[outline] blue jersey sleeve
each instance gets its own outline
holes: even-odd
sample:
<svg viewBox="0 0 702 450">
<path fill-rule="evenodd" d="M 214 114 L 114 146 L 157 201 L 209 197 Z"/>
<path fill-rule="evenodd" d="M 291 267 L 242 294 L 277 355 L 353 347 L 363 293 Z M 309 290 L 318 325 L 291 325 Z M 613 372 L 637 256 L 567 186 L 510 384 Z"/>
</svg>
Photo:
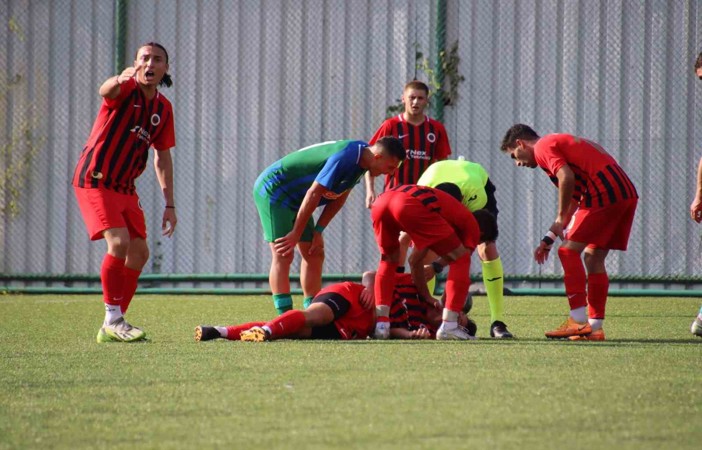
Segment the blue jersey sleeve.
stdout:
<svg viewBox="0 0 702 450">
<path fill-rule="evenodd" d="M 339 194 L 353 187 L 358 181 L 360 177 L 358 175 L 362 170 L 359 165 L 361 156 L 363 149 L 369 145 L 362 141 L 351 141 L 341 150 L 330 156 L 316 178 L 315 181 L 327 189 Z"/>
</svg>

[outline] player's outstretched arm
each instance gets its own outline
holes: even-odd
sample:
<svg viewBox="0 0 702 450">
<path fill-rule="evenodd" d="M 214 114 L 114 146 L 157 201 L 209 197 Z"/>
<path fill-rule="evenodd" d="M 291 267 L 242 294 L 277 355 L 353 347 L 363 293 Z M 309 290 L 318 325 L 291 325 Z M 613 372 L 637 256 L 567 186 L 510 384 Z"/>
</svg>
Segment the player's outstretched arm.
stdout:
<svg viewBox="0 0 702 450">
<path fill-rule="evenodd" d="M 112 99 L 116 98 L 120 93 L 120 85 L 127 81 L 130 78 L 135 77 L 139 70 L 143 67 L 143 63 L 139 63 L 136 67 L 128 67 L 120 74 L 107 79 L 100 87 L 99 92 L 102 97 Z"/>
</svg>

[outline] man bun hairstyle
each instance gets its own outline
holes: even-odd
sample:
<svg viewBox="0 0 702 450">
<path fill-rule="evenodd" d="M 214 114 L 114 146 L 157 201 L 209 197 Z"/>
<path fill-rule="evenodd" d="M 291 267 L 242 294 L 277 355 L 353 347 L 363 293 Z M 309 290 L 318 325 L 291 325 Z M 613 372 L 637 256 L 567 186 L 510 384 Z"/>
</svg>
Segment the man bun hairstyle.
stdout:
<svg viewBox="0 0 702 450">
<path fill-rule="evenodd" d="M 462 201 L 463 197 L 459 187 L 453 183 L 445 182 L 441 183 L 434 187 L 434 189 L 442 191 L 450 195 L 454 198 L 460 202 Z"/>
<path fill-rule="evenodd" d="M 504 152 L 508 152 L 516 146 L 516 139 L 525 140 L 535 140 L 539 138 L 539 135 L 530 126 L 523 124 L 516 124 L 508 129 L 502 141 L 500 149 Z"/>
<path fill-rule="evenodd" d="M 138 49 L 148 46 L 156 47 L 160 49 L 164 52 L 166 59 L 166 63 L 169 64 L 169 58 L 168 53 L 165 47 L 159 43 L 155 42 L 147 42 L 139 47 L 137 50 L 137 56 L 138 54 Z M 166 72 L 159 83 L 159 87 L 160 86 L 172 87 L 173 83 L 171 76 Z"/>
<path fill-rule="evenodd" d="M 396 158 L 400 161 L 404 161 L 406 158 L 406 152 L 404 149 L 400 140 L 394 137 L 386 136 L 381 138 L 376 141 L 376 145 L 378 145 L 383 149 L 383 153 L 392 157 Z"/>
</svg>

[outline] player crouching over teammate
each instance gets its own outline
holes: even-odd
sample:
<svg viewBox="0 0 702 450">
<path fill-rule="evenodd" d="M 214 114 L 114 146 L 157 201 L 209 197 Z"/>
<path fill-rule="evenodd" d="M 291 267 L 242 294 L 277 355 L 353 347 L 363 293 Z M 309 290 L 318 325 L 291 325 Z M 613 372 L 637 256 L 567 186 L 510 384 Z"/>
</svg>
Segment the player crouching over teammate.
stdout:
<svg viewBox="0 0 702 450">
<path fill-rule="evenodd" d="M 390 335 L 389 313 L 392 302 L 400 250 L 399 235 L 404 231 L 409 235 L 416 247 L 410 258 L 412 278 L 421 298 L 432 303 L 438 302 L 428 291 L 423 260 L 430 249 L 440 256 L 432 265 L 438 274 L 446 265 L 450 266 L 445 287 L 446 299 L 442 315 L 442 323 L 436 334 L 438 340 L 453 339 L 466 340 L 472 337 L 457 321 L 467 298 L 470 282 L 470 260 L 472 253 L 480 242 L 493 241 L 497 239 L 497 225 L 495 217 L 489 211 L 481 210 L 472 213 L 461 204 L 462 195 L 458 187 L 451 183 L 443 183 L 433 188 L 414 185 L 402 185 L 385 192 L 373 204 L 371 213 L 375 236 L 381 255 L 375 283 L 375 298 L 377 321 L 374 336 L 378 339 L 387 339 Z"/>
<path fill-rule="evenodd" d="M 344 340 L 365 339 L 372 332 L 375 322 L 373 291 L 375 272 L 364 272 L 362 280 L 362 284 L 343 282 L 332 285 L 319 292 L 305 311 L 291 310 L 267 322 L 253 322 L 226 327 L 197 326 L 195 330 L 195 341 L 206 341 L 221 338 L 236 340 L 260 342 L 281 339 L 311 339 Z M 409 274 L 398 275 L 390 317 L 391 328 L 390 337 L 398 339 L 428 339 L 433 337 L 441 322 L 440 306 L 427 303 L 420 298 Z M 474 337 L 476 330 L 476 324 L 462 314 L 458 317 L 460 324 L 468 328 Z"/>
</svg>

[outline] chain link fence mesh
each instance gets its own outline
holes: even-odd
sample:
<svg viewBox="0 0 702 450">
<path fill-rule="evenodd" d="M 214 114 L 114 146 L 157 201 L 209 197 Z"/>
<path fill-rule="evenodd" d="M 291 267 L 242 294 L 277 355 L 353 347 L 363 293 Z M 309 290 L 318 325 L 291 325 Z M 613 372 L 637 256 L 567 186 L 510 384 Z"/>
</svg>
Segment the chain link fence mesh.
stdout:
<svg viewBox="0 0 702 450">
<path fill-rule="evenodd" d="M 70 176 L 99 107 L 98 85 L 130 64 L 140 43 L 156 40 L 168 48 L 174 87 L 162 90 L 175 107 L 177 143 L 174 154 L 179 225 L 174 239 L 161 239 L 160 226 L 163 201 L 153 172 L 149 167 L 137 184 L 149 227 L 150 260 L 145 273 L 266 273 L 270 259 L 250 193 L 256 176 L 267 166 L 289 152 L 311 144 L 334 139 L 369 139 L 400 96 L 403 83 L 414 78 L 431 82 L 436 75 L 436 31 L 445 31 L 447 47 L 456 42 L 459 64 L 445 79 L 462 77 L 456 96 L 443 111 L 454 154 L 484 164 L 497 188 L 501 233 L 498 244 L 507 273 L 517 275 L 559 274 L 559 263 L 553 259 L 544 266 L 534 264 L 531 252 L 555 215 L 556 191 L 541 172 L 515 168 L 498 147 L 504 131 L 515 122 L 531 123 L 539 132 L 571 132 L 598 141 L 616 157 L 637 185 L 641 200 L 628 252 L 615 252 L 608 260 L 611 275 L 669 278 L 697 275 L 700 264 L 700 232 L 688 216 L 702 140 L 699 130 L 702 83 L 694 77 L 692 65 L 702 46 L 700 26 L 702 10 L 698 1 L 593 1 L 537 0 L 507 1 L 446 1 L 446 23 L 437 21 L 436 0 L 366 0 L 116 1 L 78 0 L 50 1 L 7 0 L 0 9 L 0 128 L 2 132 L 0 163 L 0 267 L 3 273 L 96 273 L 105 245 L 88 241 L 70 186 Z M 378 257 L 361 184 L 326 231 L 326 273 L 357 273 L 375 267 Z"/>
</svg>

